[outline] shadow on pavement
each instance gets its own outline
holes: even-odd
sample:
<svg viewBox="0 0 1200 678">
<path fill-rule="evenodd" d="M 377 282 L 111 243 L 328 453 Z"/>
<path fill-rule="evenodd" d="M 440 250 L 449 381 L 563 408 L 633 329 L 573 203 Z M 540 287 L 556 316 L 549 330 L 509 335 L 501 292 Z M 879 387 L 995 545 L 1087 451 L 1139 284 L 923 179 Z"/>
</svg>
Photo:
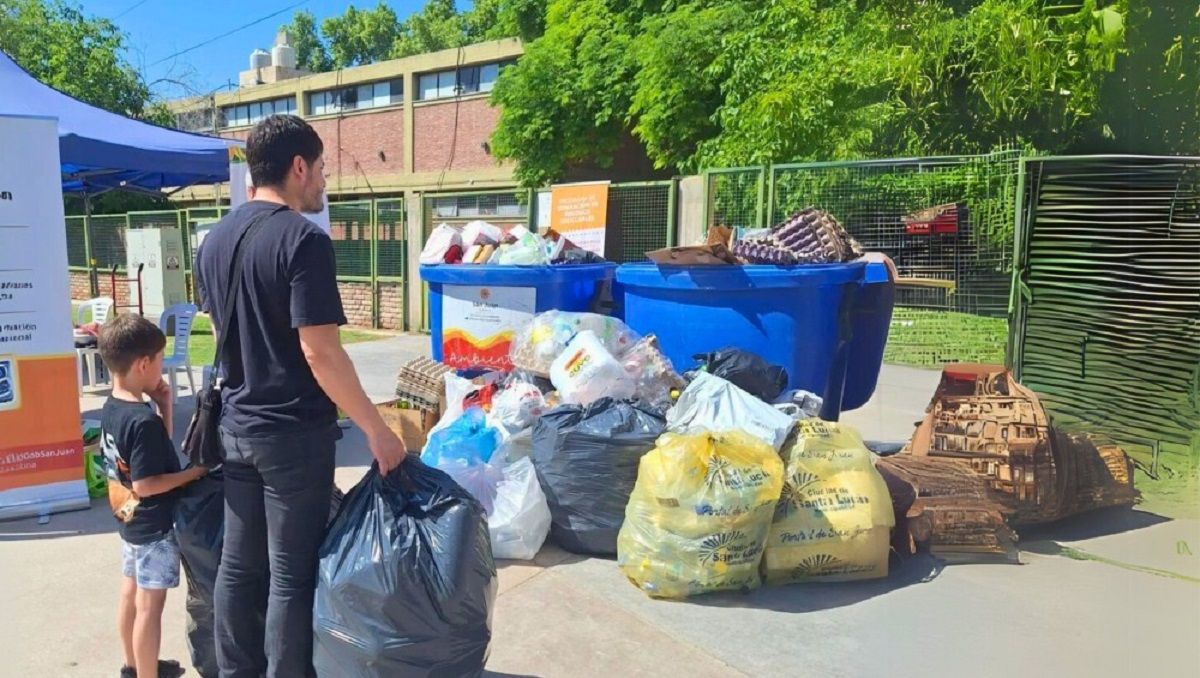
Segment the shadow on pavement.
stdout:
<svg viewBox="0 0 1200 678">
<path fill-rule="evenodd" d="M 0 542 L 43 540 L 98 534 L 116 533 L 118 525 L 108 508 L 107 499 L 92 499 L 90 509 L 50 514 L 48 523 L 40 525 L 36 517 L 0 522 Z"/>
<path fill-rule="evenodd" d="M 919 554 L 892 567 L 887 578 L 875 580 L 840 583 L 812 583 L 783 586 L 766 586 L 746 594 L 720 594 L 691 598 L 682 602 L 713 607 L 763 609 L 781 612 L 798 613 L 815 612 L 849 606 L 913 585 L 929 583 L 939 575 L 945 564 L 940 560 L 927 554 Z"/>
<path fill-rule="evenodd" d="M 1170 518 L 1145 511 L 1124 507 L 1115 507 L 1093 511 L 1048 524 L 1018 528 L 1022 543 L 1046 540 L 1071 542 L 1103 537 L 1142 529 L 1170 521 Z"/>
</svg>

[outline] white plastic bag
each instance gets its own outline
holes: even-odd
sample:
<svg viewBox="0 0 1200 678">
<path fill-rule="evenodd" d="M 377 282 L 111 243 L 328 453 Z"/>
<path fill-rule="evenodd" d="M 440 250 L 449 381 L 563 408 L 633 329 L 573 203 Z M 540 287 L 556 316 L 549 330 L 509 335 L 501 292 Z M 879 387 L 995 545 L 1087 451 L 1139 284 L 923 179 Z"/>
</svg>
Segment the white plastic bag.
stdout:
<svg viewBox="0 0 1200 678">
<path fill-rule="evenodd" d="M 493 397 L 490 415 L 493 422 L 510 436 L 530 427 L 536 418 L 540 416 L 545 408 L 545 401 L 540 389 L 531 383 L 517 381 Z"/>
<path fill-rule="evenodd" d="M 438 422 L 427 434 L 427 438 L 431 438 L 433 434 L 445 428 L 461 417 L 464 412 L 462 405 L 464 399 L 478 387 L 469 380 L 458 376 L 454 372 L 449 372 L 444 375 L 446 399 L 446 408 Z"/>
<path fill-rule="evenodd" d="M 435 228 L 427 240 L 420 256 L 420 264 L 427 265 L 443 264 L 447 251 L 454 245 L 463 246 L 462 234 L 454 227 L 443 223 Z"/>
<path fill-rule="evenodd" d="M 794 424 L 794 420 L 790 417 L 729 382 L 708 373 L 700 372 L 680 396 L 677 403 L 667 414 L 668 430 L 679 433 L 697 433 L 705 431 L 718 431 L 743 430 L 765 441 L 779 451 L 782 447 Z"/>
<path fill-rule="evenodd" d="M 494 558 L 530 560 L 535 557 L 546 539 L 551 525 L 551 515 L 545 495 L 539 484 L 532 461 L 525 457 L 505 467 L 495 497 L 494 508 L 489 515 L 488 523 Z"/>
<path fill-rule="evenodd" d="M 491 244 L 499 243 L 503 237 L 503 231 L 498 227 L 485 221 L 477 220 L 468 223 L 463 227 L 462 240 L 466 248 L 476 245 Z"/>
<path fill-rule="evenodd" d="M 503 465 L 508 465 L 531 456 L 533 451 L 532 428 L 527 428 L 504 439 L 492 459 Z"/>
<path fill-rule="evenodd" d="M 517 242 L 509 244 L 502 244 L 497 250 L 496 263 L 503 265 L 521 265 L 525 266 L 550 264 L 550 261 L 546 254 L 542 239 L 536 234 L 526 232 L 522 235 L 517 236 Z"/>
<path fill-rule="evenodd" d="M 551 364 L 550 379 L 565 403 L 585 405 L 604 397 L 619 399 L 633 398 L 636 388 L 636 383 L 607 349 L 593 331 L 586 330 L 576 335 L 567 346 L 566 350 Z"/>
<path fill-rule="evenodd" d="M 473 463 L 463 458 L 443 458 L 433 467 L 444 471 L 458 484 L 480 502 L 485 512 L 490 515 L 493 510 L 499 484 L 504 480 L 504 472 L 500 467 L 489 463 Z"/>
</svg>

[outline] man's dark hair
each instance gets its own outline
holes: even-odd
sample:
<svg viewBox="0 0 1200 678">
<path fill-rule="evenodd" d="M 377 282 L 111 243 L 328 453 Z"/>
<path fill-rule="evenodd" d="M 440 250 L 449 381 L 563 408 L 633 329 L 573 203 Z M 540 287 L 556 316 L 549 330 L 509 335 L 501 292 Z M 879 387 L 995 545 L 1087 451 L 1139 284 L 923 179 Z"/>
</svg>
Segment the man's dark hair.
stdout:
<svg viewBox="0 0 1200 678">
<path fill-rule="evenodd" d="M 165 348 L 166 338 L 162 331 L 152 322 L 139 315 L 133 314 L 122 314 L 105 324 L 101 329 L 99 337 L 99 350 L 103 361 L 111 372 L 118 375 L 126 375 L 137 359 L 154 357 Z"/>
<path fill-rule="evenodd" d="M 315 162 L 323 152 L 323 143 L 314 129 L 301 118 L 291 115 L 273 115 L 259 122 L 251 131 L 247 141 L 247 159 L 252 180 L 256 187 L 279 186 L 284 182 L 295 157 L 300 156 L 309 164 Z"/>
</svg>

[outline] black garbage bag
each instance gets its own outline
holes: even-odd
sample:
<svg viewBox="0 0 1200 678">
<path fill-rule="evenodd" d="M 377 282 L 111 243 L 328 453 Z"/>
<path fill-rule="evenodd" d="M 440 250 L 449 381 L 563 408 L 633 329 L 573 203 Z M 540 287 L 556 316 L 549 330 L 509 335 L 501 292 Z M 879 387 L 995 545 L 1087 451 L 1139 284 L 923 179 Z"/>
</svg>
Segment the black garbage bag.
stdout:
<svg viewBox="0 0 1200 678">
<path fill-rule="evenodd" d="M 412 457 L 384 478 L 375 465 L 348 494 L 322 546 L 314 608 L 314 665 L 320 677 L 481 676 L 490 649 L 492 608 L 498 587 L 486 519 L 481 505 L 446 474 Z"/>
<path fill-rule="evenodd" d="M 218 674 L 216 652 L 213 602 L 217 572 L 223 550 L 224 526 L 224 506 L 223 477 L 218 469 L 182 488 L 175 515 L 175 531 L 187 584 L 185 608 L 187 616 L 187 642 L 192 665 L 202 678 L 216 678 Z M 266 604 L 266 582 L 259 593 L 262 603 L 258 611 L 260 624 L 265 624 Z M 331 502 L 331 520 L 342 500 L 343 493 L 335 487 Z"/>
<path fill-rule="evenodd" d="M 699 354 L 693 357 L 704 371 L 727 380 L 747 392 L 769 403 L 774 402 L 788 386 L 788 373 L 783 367 L 770 364 L 760 356 L 736 348 L 728 347 L 706 354 Z"/>
<path fill-rule="evenodd" d="M 645 403 L 604 398 L 588 406 L 564 405 L 545 414 L 535 423 L 532 459 L 552 514 L 551 537 L 561 546 L 571 552 L 600 555 L 616 555 L 617 536 L 624 519 L 626 506 L 636 481 L 640 458 L 654 447 L 656 439 L 665 431 L 665 419 L 656 409 Z"/>
</svg>

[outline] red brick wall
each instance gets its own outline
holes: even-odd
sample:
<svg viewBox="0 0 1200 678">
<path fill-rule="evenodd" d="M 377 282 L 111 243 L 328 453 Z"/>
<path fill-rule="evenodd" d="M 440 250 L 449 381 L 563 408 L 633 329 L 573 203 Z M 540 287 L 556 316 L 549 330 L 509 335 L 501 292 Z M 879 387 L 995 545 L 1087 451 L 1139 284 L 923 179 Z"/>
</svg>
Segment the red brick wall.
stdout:
<svg viewBox="0 0 1200 678">
<path fill-rule="evenodd" d="M 352 115 L 339 119 L 309 120 L 324 142 L 327 177 L 332 185 L 341 182 L 350 185 L 361 184 L 364 189 L 363 174 L 368 178 L 377 175 L 404 173 L 404 109 L 398 109 Z M 246 140 L 248 130 L 221 133 L 224 137 Z"/>
<path fill-rule="evenodd" d="M 70 292 L 72 300 L 86 300 L 92 297 L 89 277 L 86 272 L 70 271 L 69 276 Z"/>
<path fill-rule="evenodd" d="M 403 284 L 380 282 L 379 288 L 380 326 L 385 329 L 398 330 L 404 330 L 404 314 L 405 304 Z"/>
<path fill-rule="evenodd" d="M 339 281 L 338 285 L 343 306 L 349 325 L 368 328 L 373 326 L 370 283 L 364 282 L 355 282 Z M 405 303 L 402 284 L 380 282 L 378 296 L 380 324 L 383 329 L 402 330 L 404 322 L 404 309 Z"/>
<path fill-rule="evenodd" d="M 414 110 L 414 172 L 480 169 L 494 167 L 497 163 L 481 146 L 488 141 L 498 122 L 499 110 L 491 107 L 486 98 L 459 101 L 457 137 L 455 137 L 455 101 L 417 106 Z M 451 160 L 451 142 L 455 151 Z"/>
<path fill-rule="evenodd" d="M 354 184 L 356 179 L 360 182 L 364 174 L 369 178 L 375 175 L 390 174 L 402 174 L 404 170 L 404 117 L 403 108 L 353 115 L 339 119 L 315 120 L 310 122 L 323 140 L 325 147 L 326 172 L 331 183 L 337 183 L 340 179 L 343 183 Z"/>
</svg>

